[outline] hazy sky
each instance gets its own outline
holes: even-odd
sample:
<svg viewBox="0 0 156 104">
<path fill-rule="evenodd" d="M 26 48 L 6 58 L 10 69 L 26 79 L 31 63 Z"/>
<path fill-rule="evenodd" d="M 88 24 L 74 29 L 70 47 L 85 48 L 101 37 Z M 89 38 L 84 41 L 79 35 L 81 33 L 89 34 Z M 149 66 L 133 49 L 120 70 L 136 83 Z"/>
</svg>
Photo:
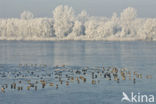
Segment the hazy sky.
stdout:
<svg viewBox="0 0 156 104">
<path fill-rule="evenodd" d="M 33 12 L 36 17 L 48 17 L 52 16 L 52 10 L 57 6 L 61 4 L 72 6 L 73 8 L 76 12 L 80 12 L 82 10 L 86 10 L 90 15 L 97 16 L 111 16 L 113 12 L 117 12 L 117 13 L 121 12 L 124 8 L 131 7 L 137 8 L 139 17 L 156 17 L 156 0 L 0 0 L 0 18 L 6 18 L 15 17 L 19 17 L 20 13 L 25 10 L 28 10 Z"/>
</svg>

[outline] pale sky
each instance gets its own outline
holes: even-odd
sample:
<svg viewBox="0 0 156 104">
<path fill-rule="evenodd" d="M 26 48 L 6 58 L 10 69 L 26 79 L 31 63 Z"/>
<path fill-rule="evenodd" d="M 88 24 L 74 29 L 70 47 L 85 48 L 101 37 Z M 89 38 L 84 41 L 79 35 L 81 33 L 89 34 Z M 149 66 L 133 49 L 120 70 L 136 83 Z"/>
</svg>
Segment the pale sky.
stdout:
<svg viewBox="0 0 156 104">
<path fill-rule="evenodd" d="M 115 12 L 119 13 L 125 8 L 129 7 L 133 7 L 137 9 L 139 18 L 140 17 L 156 17 L 156 0 L 0 0 L 0 18 L 6 18 L 15 17 L 19 17 L 20 13 L 25 10 L 28 10 L 34 13 L 35 17 L 51 17 L 52 15 L 52 10 L 57 6 L 61 4 L 66 5 L 72 6 L 73 8 L 76 12 L 80 12 L 81 10 L 85 10 L 92 16 L 111 16 L 113 12 Z"/>
</svg>

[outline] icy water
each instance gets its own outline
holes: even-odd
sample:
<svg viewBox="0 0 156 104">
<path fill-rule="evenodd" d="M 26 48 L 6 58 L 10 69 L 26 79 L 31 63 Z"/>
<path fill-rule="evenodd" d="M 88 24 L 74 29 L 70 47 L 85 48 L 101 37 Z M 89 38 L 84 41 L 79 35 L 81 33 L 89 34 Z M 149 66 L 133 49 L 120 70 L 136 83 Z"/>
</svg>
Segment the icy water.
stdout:
<svg viewBox="0 0 156 104">
<path fill-rule="evenodd" d="M 115 42 L 93 41 L 56 41 L 52 42 L 36 41 L 0 41 L 0 86 L 8 83 L 8 87 L 5 91 L 5 93 L 0 92 L 0 104 L 123 104 L 128 102 L 121 102 L 122 96 L 123 98 L 122 92 L 125 92 L 129 97 L 132 91 L 137 95 L 139 93 L 143 95 L 154 95 L 156 98 L 156 42 L 141 41 L 125 42 Z M 129 80 L 128 77 L 125 81 L 121 79 L 119 83 L 113 80 L 108 80 L 104 78 L 102 73 L 103 65 L 105 68 L 112 67 L 117 67 L 118 69 L 125 68 L 132 72 L 142 73 L 143 77 L 142 79 L 136 79 L 136 84 L 133 83 L 133 79 Z M 39 83 L 37 92 L 32 88 L 28 91 L 25 86 L 27 78 L 33 81 L 44 79 L 48 82 L 47 83 L 53 82 L 54 84 L 58 84 L 58 88 L 47 85 L 43 89 Z M 10 89 L 10 83 L 17 82 L 21 79 L 22 83 L 17 85 L 23 86 L 23 91 L 14 90 Z M 61 71 L 63 75 L 62 76 L 63 84 L 60 84 L 56 78 L 55 71 L 59 69 L 60 70 L 64 70 L 66 71 Z M 65 81 L 66 74 L 70 75 L 74 77 L 73 81 L 69 80 L 69 86 Z M 88 70 L 85 75 L 81 75 L 74 74 L 77 70 L 81 71 L 84 69 Z M 93 84 L 91 74 L 91 72 L 97 74 L 97 78 L 93 79 L 97 82 Z M 86 81 L 82 78 L 78 84 L 75 79 L 80 76 L 84 76 L 86 79 Z M 145 75 L 152 75 L 152 79 L 147 79 Z M 43 77 L 43 78 L 33 75 L 32 70 L 37 76 L 37 74 Z M 20 73 L 19 77 L 14 77 L 15 74 Z M 28 76 L 24 78 L 19 78 L 23 75 Z M 57 65 L 62 65 L 65 64 L 65 66 L 61 66 L 55 67 Z M 144 102 L 140 104 L 148 104 Z M 99 70 L 100 74 L 96 71 Z M 48 76 L 50 72 L 51 76 Z"/>
</svg>

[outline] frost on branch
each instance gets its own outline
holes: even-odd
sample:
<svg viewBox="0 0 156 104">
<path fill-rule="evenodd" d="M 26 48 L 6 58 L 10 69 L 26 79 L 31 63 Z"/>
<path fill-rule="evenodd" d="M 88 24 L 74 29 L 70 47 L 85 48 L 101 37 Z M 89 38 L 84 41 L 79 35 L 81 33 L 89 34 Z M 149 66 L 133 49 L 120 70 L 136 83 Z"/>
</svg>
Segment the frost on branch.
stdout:
<svg viewBox="0 0 156 104">
<path fill-rule="evenodd" d="M 72 28 L 74 24 L 74 17 L 75 19 L 74 14 L 74 9 L 73 11 L 72 7 L 70 7 L 61 5 L 57 7 L 56 7 L 54 11 L 53 10 L 54 21 L 54 25 L 55 35 L 60 38 L 62 38 L 66 36 L 70 33 L 72 32 Z"/>
<path fill-rule="evenodd" d="M 121 35 L 119 36 L 123 37 L 130 36 L 136 34 L 136 32 L 134 31 L 136 31 L 134 27 L 132 26 L 135 24 L 133 24 L 136 18 L 137 14 L 136 10 L 133 8 L 129 7 L 124 10 L 123 11 L 122 13 L 121 11 L 120 18 L 120 23 L 122 28 Z"/>
<path fill-rule="evenodd" d="M 32 12 L 28 11 L 25 11 L 21 13 L 21 19 L 29 20 L 27 19 L 33 19 L 34 16 Z"/>
</svg>

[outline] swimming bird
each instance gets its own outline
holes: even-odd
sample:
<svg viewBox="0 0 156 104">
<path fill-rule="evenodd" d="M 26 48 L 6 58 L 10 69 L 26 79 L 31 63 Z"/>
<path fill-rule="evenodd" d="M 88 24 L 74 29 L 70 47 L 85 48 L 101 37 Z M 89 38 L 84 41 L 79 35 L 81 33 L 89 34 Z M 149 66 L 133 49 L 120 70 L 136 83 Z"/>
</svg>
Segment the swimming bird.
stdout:
<svg viewBox="0 0 156 104">
<path fill-rule="evenodd" d="M 135 84 L 136 83 L 136 79 L 134 77 L 133 79 L 133 83 Z"/>
<path fill-rule="evenodd" d="M 49 86 L 54 86 L 54 83 L 49 83 Z"/>
<path fill-rule="evenodd" d="M 103 71 L 105 71 L 105 69 L 106 68 L 102 67 Z"/>
<path fill-rule="evenodd" d="M 78 70 L 74 73 L 78 74 L 81 74 L 81 71 Z"/>
<path fill-rule="evenodd" d="M 92 80 L 92 85 L 95 85 L 96 83 L 96 81 L 94 80 Z"/>
<path fill-rule="evenodd" d="M 30 86 L 31 85 L 27 86 L 27 90 L 29 91 L 30 90 Z"/>
<path fill-rule="evenodd" d="M 119 83 L 119 77 L 117 80 L 117 83 Z"/>
<path fill-rule="evenodd" d="M 20 89 L 23 90 L 23 89 L 22 85 Z"/>
<path fill-rule="evenodd" d="M 29 83 L 30 87 L 34 87 L 34 83 Z"/>
<path fill-rule="evenodd" d="M 18 85 L 17 90 L 20 91 L 21 87 L 19 86 Z"/>
<path fill-rule="evenodd" d="M 70 81 L 71 79 L 71 82 L 74 82 L 74 77 L 71 77 Z"/>
<path fill-rule="evenodd" d="M 61 67 L 65 67 L 65 64 L 64 64 L 62 65 L 61 66 Z"/>
<path fill-rule="evenodd" d="M 142 79 L 142 74 L 139 74 L 139 78 Z"/>
<path fill-rule="evenodd" d="M 86 78 L 83 78 L 83 82 L 85 83 L 86 82 Z"/>
<path fill-rule="evenodd" d="M 37 91 L 37 86 L 35 86 L 35 91 Z"/>
<path fill-rule="evenodd" d="M 124 72 L 123 71 L 119 72 L 121 73 L 121 76 L 123 80 L 126 80 L 126 77 Z"/>
<path fill-rule="evenodd" d="M 80 81 L 80 80 L 78 79 L 77 81 L 79 85 Z"/>
<path fill-rule="evenodd" d="M 3 92 L 5 92 L 5 88 L 3 86 L 1 89 L 1 92 L 5 93 Z"/>
<path fill-rule="evenodd" d="M 95 75 L 95 78 L 97 78 L 97 75 Z"/>
<path fill-rule="evenodd" d="M 60 80 L 60 84 L 64 83 L 62 82 L 64 81 Z"/>
<path fill-rule="evenodd" d="M 11 89 L 13 89 L 13 84 L 11 84 Z"/>
<path fill-rule="evenodd" d="M 92 79 L 94 79 L 94 72 L 92 72 Z"/>
<path fill-rule="evenodd" d="M 115 73 L 113 75 L 115 82 L 118 78 L 118 74 L 116 73 Z"/>
<path fill-rule="evenodd" d="M 82 81 L 84 77 L 82 76 L 80 76 L 80 78 Z"/>
<path fill-rule="evenodd" d="M 104 78 L 108 78 L 106 79 L 111 80 L 111 74 L 108 72 L 107 71 L 104 75 Z"/>
<path fill-rule="evenodd" d="M 58 84 L 56 84 L 56 89 L 58 89 Z"/>
<path fill-rule="evenodd" d="M 16 89 L 16 83 L 13 83 L 13 89 Z"/>
<path fill-rule="evenodd" d="M 8 88 L 8 84 L 4 84 L 5 88 Z"/>
<path fill-rule="evenodd" d="M 22 82 L 23 81 L 19 81 L 20 85 Z"/>
<path fill-rule="evenodd" d="M 118 73 L 118 69 L 115 67 L 114 66 L 111 72 L 114 74 Z"/>
<path fill-rule="evenodd" d="M 38 81 L 35 81 L 35 84 L 38 84 Z"/>
<path fill-rule="evenodd" d="M 79 85 L 80 82 L 78 77 L 76 77 L 76 79 Z"/>
<path fill-rule="evenodd" d="M 146 75 L 146 79 L 152 79 L 152 75 Z"/>
<path fill-rule="evenodd" d="M 67 82 L 66 80 L 66 86 L 70 85 L 69 84 L 68 80 Z"/>
</svg>

